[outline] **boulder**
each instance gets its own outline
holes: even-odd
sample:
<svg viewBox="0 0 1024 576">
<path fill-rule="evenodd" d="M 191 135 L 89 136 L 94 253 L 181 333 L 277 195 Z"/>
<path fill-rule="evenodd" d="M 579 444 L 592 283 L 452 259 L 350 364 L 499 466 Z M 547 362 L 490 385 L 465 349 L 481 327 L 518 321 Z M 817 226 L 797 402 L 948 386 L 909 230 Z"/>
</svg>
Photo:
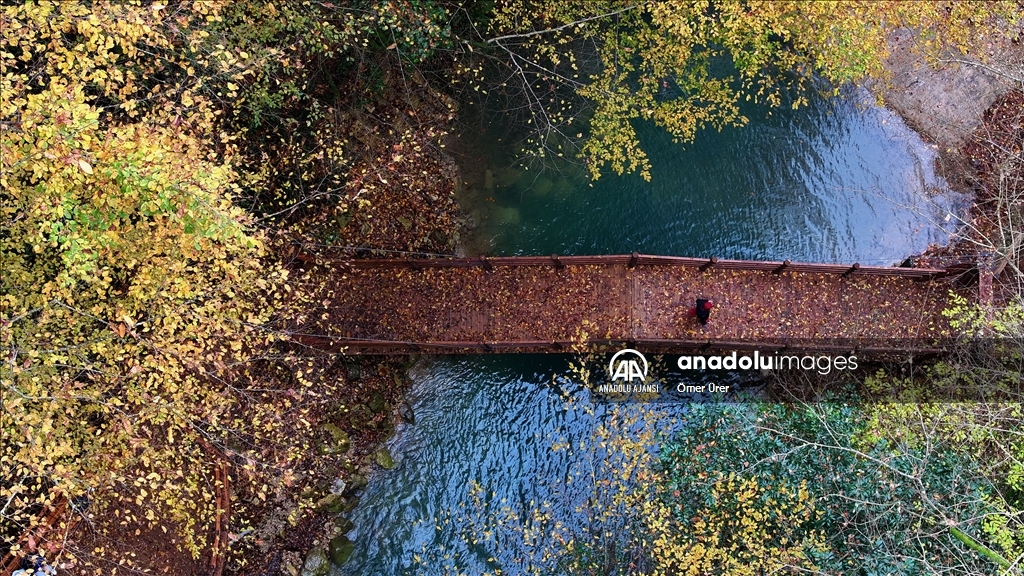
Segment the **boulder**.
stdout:
<svg viewBox="0 0 1024 576">
<path fill-rule="evenodd" d="M 574 191 L 575 187 L 574 183 L 570 179 L 562 178 L 557 180 L 553 187 L 555 193 L 560 196 L 566 196 L 570 194 Z"/>
<path fill-rule="evenodd" d="M 373 414 L 370 408 L 362 403 L 351 408 L 349 415 L 349 421 L 351 426 L 356 429 L 371 428 L 376 428 L 376 424 L 373 420 Z"/>
<path fill-rule="evenodd" d="M 365 476 L 358 473 L 353 473 L 348 480 L 346 490 L 346 495 L 350 495 L 357 491 L 366 487 L 368 482 Z"/>
<path fill-rule="evenodd" d="M 344 229 L 352 219 L 353 215 L 350 211 L 345 211 L 335 216 L 335 221 L 339 230 Z"/>
<path fill-rule="evenodd" d="M 330 562 L 326 552 L 322 547 L 318 546 L 311 549 L 308 553 L 303 564 L 300 576 L 326 576 L 330 569 Z"/>
<path fill-rule="evenodd" d="M 331 485 L 329 490 L 331 494 L 341 495 L 345 495 L 347 485 L 345 481 L 339 478 L 334 480 Z"/>
<path fill-rule="evenodd" d="M 323 430 L 330 435 L 332 442 L 329 448 L 329 453 L 336 454 L 344 454 L 350 449 L 350 440 L 348 434 L 338 426 L 332 423 L 327 423 L 322 426 Z"/>
<path fill-rule="evenodd" d="M 354 527 L 354 523 L 347 518 L 343 517 L 339 517 L 337 521 L 336 526 L 337 530 L 342 534 L 350 532 Z"/>
<path fill-rule="evenodd" d="M 498 171 L 496 175 L 496 184 L 501 187 L 508 187 L 514 185 L 523 176 L 523 171 L 514 167 L 510 167 Z"/>
<path fill-rule="evenodd" d="M 382 447 L 377 450 L 374 456 L 375 462 L 383 468 L 387 470 L 393 469 L 395 467 L 395 463 L 389 451 L 386 448 Z"/>
<path fill-rule="evenodd" d="M 368 405 L 373 414 L 379 414 L 385 411 L 387 407 L 387 402 L 383 395 L 379 392 L 373 392 L 369 400 Z"/>
<path fill-rule="evenodd" d="M 518 224 L 521 218 L 519 209 L 511 207 L 506 207 L 496 206 L 493 210 L 493 216 L 495 221 L 502 224 Z"/>
<path fill-rule="evenodd" d="M 415 424 L 415 417 L 414 412 L 411 406 L 408 402 L 403 401 L 399 406 L 398 410 L 398 414 L 402 421 L 408 424 L 413 425 Z"/>
<path fill-rule="evenodd" d="M 341 566 L 347 562 L 354 550 L 354 544 L 346 535 L 339 535 L 331 540 L 328 545 L 329 555 L 331 562 L 337 566 Z"/>
<path fill-rule="evenodd" d="M 328 513 L 335 514 L 339 513 L 343 511 L 346 503 L 345 499 L 341 496 L 337 494 L 329 494 L 317 501 L 316 505 L 317 509 Z"/>
<path fill-rule="evenodd" d="M 360 364 L 356 363 L 346 363 L 345 367 L 347 379 L 351 381 L 356 381 L 362 378 L 362 372 Z"/>
<path fill-rule="evenodd" d="M 443 246 L 449 245 L 450 239 L 446 233 L 440 230 L 433 230 L 430 235 L 431 240 Z"/>
<path fill-rule="evenodd" d="M 532 191 L 538 196 L 545 196 L 552 190 L 553 184 L 551 180 L 540 176 L 536 181 L 534 181 L 531 187 Z"/>
</svg>

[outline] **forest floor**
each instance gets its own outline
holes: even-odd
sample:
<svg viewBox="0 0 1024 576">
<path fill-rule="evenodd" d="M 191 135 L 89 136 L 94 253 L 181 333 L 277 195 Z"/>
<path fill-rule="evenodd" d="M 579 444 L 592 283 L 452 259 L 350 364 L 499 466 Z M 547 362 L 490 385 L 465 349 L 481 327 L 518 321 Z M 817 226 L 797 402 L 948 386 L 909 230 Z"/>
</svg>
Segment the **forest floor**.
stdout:
<svg viewBox="0 0 1024 576">
<path fill-rule="evenodd" d="M 241 471 L 231 472 L 230 513 L 222 526 L 206 526 L 206 537 L 211 546 L 197 558 L 183 550 L 173 522 L 150 524 L 142 520 L 147 512 L 132 505 L 135 487 L 125 485 L 120 496 L 105 499 L 117 503 L 117 511 L 92 505 L 67 535 L 54 530 L 46 537 L 61 542 L 61 574 L 145 573 L 178 576 L 267 575 L 298 575 L 311 548 L 329 551 L 329 542 L 351 528 L 343 516 L 354 507 L 368 475 L 381 468 L 379 450 L 403 417 L 412 417 L 401 402 L 408 385 L 408 359 L 345 358 L 285 342 L 273 354 L 301 357 L 302 369 L 316 374 L 317 389 L 300 391 L 317 436 L 307 440 L 312 449 L 303 456 L 301 477 L 293 481 L 285 479 L 267 499 L 260 499 Z M 298 247 L 313 254 L 326 246 L 344 246 L 346 254 L 363 257 L 381 257 L 414 254 L 452 254 L 459 246 L 463 218 L 455 198 L 457 166 L 443 148 L 455 109 L 454 102 L 419 79 L 382 92 L 372 104 L 339 106 L 329 117 L 330 127 L 351 142 L 344 195 L 349 201 L 311 204 L 284 235 L 273 240 L 283 261 L 291 267 L 292 285 L 302 292 L 314 280 L 291 261 Z M 295 367 L 268 366 L 265 378 L 286 390 L 293 385 Z M 218 461 L 210 458 L 211 479 Z M 345 451 L 338 446 L 338 438 L 344 438 Z"/>
</svg>

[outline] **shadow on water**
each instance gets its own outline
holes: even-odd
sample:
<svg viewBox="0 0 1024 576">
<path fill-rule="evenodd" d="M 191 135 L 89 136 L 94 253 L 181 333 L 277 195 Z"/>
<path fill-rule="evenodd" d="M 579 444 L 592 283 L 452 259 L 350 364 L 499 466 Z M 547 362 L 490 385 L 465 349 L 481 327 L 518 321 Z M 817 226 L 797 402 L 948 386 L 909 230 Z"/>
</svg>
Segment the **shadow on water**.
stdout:
<svg viewBox="0 0 1024 576">
<path fill-rule="evenodd" d="M 704 132 L 685 150 L 652 126 L 639 127 L 654 168 L 652 181 L 607 175 L 591 186 L 579 170 L 571 167 L 541 172 L 509 168 L 507 155 L 486 129 L 467 147 L 475 152 L 463 162 L 463 206 L 474 226 L 467 251 L 497 254 L 583 254 L 639 252 L 688 256 L 892 264 L 934 242 L 945 242 L 949 232 L 940 226 L 961 201 L 933 171 L 934 151 L 892 113 L 865 103 L 863 93 L 842 98 L 814 100 L 800 111 L 748 108 L 749 127 Z M 550 448 L 559 437 L 582 439 L 594 430 L 596 416 L 576 409 L 586 392 L 567 392 L 551 385 L 554 374 L 565 374 L 569 360 L 560 356 L 519 355 L 499 357 L 436 358 L 417 366 L 411 397 L 417 424 L 402 426 L 390 447 L 399 464 L 395 470 L 375 473 L 353 516 L 356 552 L 341 574 L 361 575 L 441 572 L 414 565 L 414 555 L 459 547 L 460 535 L 449 524 L 437 529 L 437 518 L 468 505 L 472 482 L 524 506 L 564 480 L 574 459 Z M 484 567 L 478 564 L 463 568 L 472 573 Z"/>
</svg>

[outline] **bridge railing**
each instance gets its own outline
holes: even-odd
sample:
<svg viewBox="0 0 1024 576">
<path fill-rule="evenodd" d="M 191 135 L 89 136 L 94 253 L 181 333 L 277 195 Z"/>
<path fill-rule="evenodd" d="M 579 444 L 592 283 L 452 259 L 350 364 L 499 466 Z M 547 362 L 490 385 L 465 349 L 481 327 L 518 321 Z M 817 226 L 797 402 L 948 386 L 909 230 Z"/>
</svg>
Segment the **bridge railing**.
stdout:
<svg viewBox="0 0 1024 576">
<path fill-rule="evenodd" d="M 358 269 L 381 268 L 401 268 L 416 269 L 439 268 L 482 268 L 488 270 L 499 267 L 527 267 L 550 266 L 558 269 L 575 266 L 606 266 L 619 265 L 631 268 L 638 266 L 674 266 L 696 268 L 701 271 L 718 270 L 737 270 L 762 271 L 775 273 L 796 272 L 851 276 L 892 276 L 924 281 L 963 274 L 976 268 L 973 264 L 960 264 L 943 268 L 918 268 L 882 266 L 813 263 L 785 261 L 759 261 L 648 255 L 635 253 L 624 255 L 560 256 L 515 256 L 463 258 L 382 258 L 378 259 L 326 258 L 300 253 L 297 258 L 303 261 L 347 266 Z"/>
<path fill-rule="evenodd" d="M 641 347 L 646 351 L 655 352 L 705 351 L 720 350 L 777 353 L 791 352 L 842 353 L 854 352 L 869 355 L 902 353 L 910 351 L 917 353 L 940 353 L 951 344 L 946 341 L 908 341 L 898 342 L 893 339 L 860 339 L 843 342 L 839 340 L 815 342 L 805 340 L 787 341 L 705 340 L 651 339 L 593 339 L 582 343 L 570 340 L 448 341 L 426 341 L 420 342 L 391 340 L 335 338 L 312 335 L 293 335 L 292 340 L 301 344 L 334 351 L 343 351 L 349 354 L 385 354 L 397 352 L 431 354 L 491 353 L 512 351 L 572 353 L 578 350 L 592 350 L 596 347 Z"/>
</svg>

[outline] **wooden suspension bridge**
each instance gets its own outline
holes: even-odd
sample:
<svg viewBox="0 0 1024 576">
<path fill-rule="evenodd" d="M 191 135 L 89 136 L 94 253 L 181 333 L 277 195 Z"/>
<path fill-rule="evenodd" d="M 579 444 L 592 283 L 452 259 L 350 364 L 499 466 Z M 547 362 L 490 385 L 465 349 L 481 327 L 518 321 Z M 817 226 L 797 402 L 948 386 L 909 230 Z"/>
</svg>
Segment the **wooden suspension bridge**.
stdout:
<svg viewBox="0 0 1024 576">
<path fill-rule="evenodd" d="M 331 259 L 300 254 L 300 261 L 320 263 L 317 283 L 324 288 L 322 315 L 296 327 L 294 339 L 302 344 L 353 354 L 536 352 L 568 352 L 582 345 L 634 346 L 664 352 L 700 349 L 812 349 L 901 351 L 930 349 L 952 333 L 943 313 L 953 289 L 977 302 L 979 271 L 972 263 L 940 268 L 890 267 L 652 256 L 634 253 L 629 255 L 450 258 Z M 715 300 L 711 321 L 704 327 L 688 314 L 698 296 Z"/>
</svg>

